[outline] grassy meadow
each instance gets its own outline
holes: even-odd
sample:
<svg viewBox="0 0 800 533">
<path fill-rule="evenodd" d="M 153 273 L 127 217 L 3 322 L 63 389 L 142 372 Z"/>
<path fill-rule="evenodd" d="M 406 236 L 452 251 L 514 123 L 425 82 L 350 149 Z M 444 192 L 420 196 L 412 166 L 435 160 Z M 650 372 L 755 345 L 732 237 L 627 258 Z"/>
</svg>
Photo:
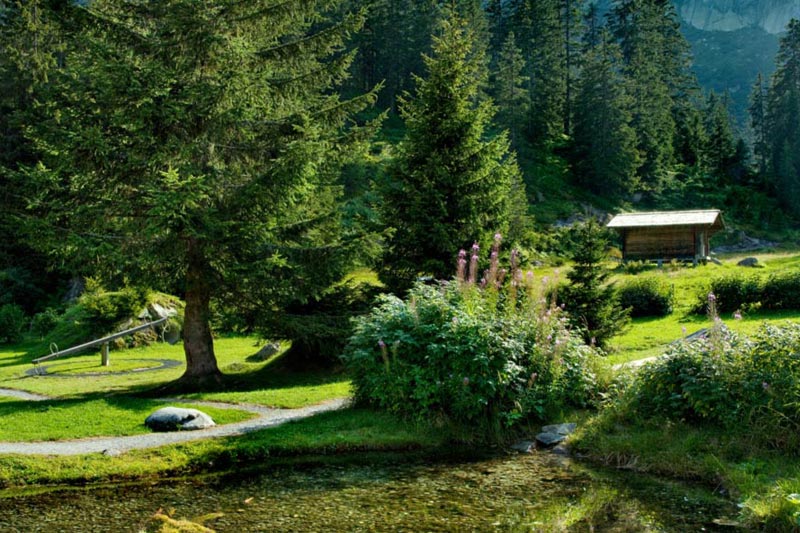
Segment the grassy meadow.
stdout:
<svg viewBox="0 0 800 533">
<path fill-rule="evenodd" d="M 330 457 L 347 452 L 381 452 L 440 449 L 448 444 L 448 433 L 402 420 L 392 415 L 359 408 L 350 408 L 238 437 L 201 441 L 131 452 L 115 458 L 92 454 L 81 457 L 32 457 L 8 455 L 0 457 L 0 487 L 12 493 L 22 487 L 162 477 L 230 468 L 254 461 L 289 461 L 310 456 Z M 183 371 L 183 346 L 163 344 L 111 352 L 111 367 L 101 367 L 99 350 L 43 363 L 47 376 L 36 375 L 31 360 L 50 351 L 40 341 L 30 340 L 11 346 L 0 346 L 0 387 L 45 395 L 53 399 L 37 402 L 0 397 L 0 441 L 27 442 L 146 433 L 142 422 L 149 412 L 163 405 L 148 392 L 179 377 Z M 564 415 L 581 420 L 581 430 L 572 441 L 589 457 L 604 464 L 723 486 L 733 498 L 742 502 L 747 515 L 762 523 L 794 511 L 786 491 L 800 491 L 800 466 L 793 458 L 760 448 L 745 435 L 734 435 L 717 428 L 699 427 L 681 423 L 648 425 L 646 421 L 612 421 L 606 416 L 583 412 Z M 674 312 L 664 317 L 634 319 L 628 331 L 610 341 L 609 360 L 615 364 L 660 355 L 673 341 L 711 324 L 707 316 L 690 314 L 711 278 L 736 274 L 763 276 L 800 269 L 800 253 L 756 254 L 763 268 L 753 269 L 735 266 L 744 255 L 720 256 L 722 265 L 646 267 L 641 273 L 627 273 L 620 265 L 609 263 L 613 281 L 620 284 L 636 276 L 660 276 L 674 289 Z M 263 362 L 254 357 L 263 342 L 254 336 L 219 336 L 214 343 L 220 368 L 228 376 L 226 390 L 183 395 L 180 405 L 190 406 L 198 400 L 294 408 L 351 395 L 349 376 L 340 371 L 293 371 L 281 363 L 282 351 Z M 745 312 L 739 321 L 723 315 L 724 323 L 733 330 L 748 335 L 765 323 L 777 324 L 800 319 L 800 312 L 771 312 L 757 310 Z M 252 414 L 235 410 L 218 410 L 203 406 L 219 424 L 247 419 Z M 563 278 L 569 266 L 536 268 L 536 277 Z M 374 273 L 364 270 L 351 275 L 356 280 L 374 281 Z"/>
</svg>

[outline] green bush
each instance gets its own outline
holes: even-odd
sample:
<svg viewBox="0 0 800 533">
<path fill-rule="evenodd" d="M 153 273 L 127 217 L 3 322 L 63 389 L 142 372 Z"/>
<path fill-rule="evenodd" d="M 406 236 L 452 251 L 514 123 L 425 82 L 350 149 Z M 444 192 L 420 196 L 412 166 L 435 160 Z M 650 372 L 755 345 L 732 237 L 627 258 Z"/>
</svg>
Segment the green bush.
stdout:
<svg viewBox="0 0 800 533">
<path fill-rule="evenodd" d="M 800 424 L 800 405 L 797 401 L 800 393 L 800 323 L 778 327 L 766 325 L 751 339 L 742 338 L 724 329 L 719 323 L 708 337 L 691 343 L 685 342 L 675 345 L 664 358 L 642 368 L 628 392 L 624 401 L 641 417 L 658 415 L 677 420 L 704 421 L 726 427 L 748 430 L 776 446 L 789 448 L 797 445 L 796 429 Z"/>
<path fill-rule="evenodd" d="M 774 310 L 800 310 L 800 272 L 787 272 L 780 274 L 774 274 L 770 276 L 764 281 L 760 300 L 763 308 Z"/>
<path fill-rule="evenodd" d="M 85 310 L 92 325 L 100 331 L 108 330 L 122 320 L 136 316 L 147 303 L 148 293 L 147 289 L 133 288 L 125 288 L 119 291 L 107 292 L 98 287 L 90 288 L 91 284 L 87 281 L 87 290 L 79 299 L 78 304 Z"/>
<path fill-rule="evenodd" d="M 461 278 L 441 286 L 414 285 L 405 301 L 391 295 L 382 296 L 370 314 L 357 320 L 344 359 L 352 375 L 356 399 L 415 419 L 444 422 L 470 431 L 473 438 L 498 439 L 505 430 L 528 418 L 543 420 L 567 406 L 584 406 L 594 401 L 598 392 L 595 374 L 592 370 L 598 359 L 596 353 L 568 330 L 560 308 L 546 305 L 534 286 L 532 273 L 525 278 L 512 268 L 511 281 L 498 290 L 499 281 L 493 274 L 500 272 L 494 263 L 481 285 Z"/>
<path fill-rule="evenodd" d="M 0 307 L 0 343 L 12 343 L 17 342 L 22 339 L 23 332 L 27 324 L 27 319 L 21 307 L 14 304 L 5 304 Z"/>
<path fill-rule="evenodd" d="M 694 312 L 698 314 L 705 314 L 707 310 L 708 297 L 709 293 L 715 294 L 717 311 L 721 313 L 728 313 L 740 310 L 744 310 L 758 306 L 762 298 L 762 292 L 761 283 L 758 277 L 754 276 L 731 275 L 712 279 L 710 283 L 698 292 Z"/>
<path fill-rule="evenodd" d="M 631 317 L 662 316 L 668 315 L 673 311 L 674 297 L 674 289 L 662 279 L 653 276 L 632 279 L 618 287 L 617 291 L 621 307 L 631 309 Z"/>
<path fill-rule="evenodd" d="M 45 336 L 55 329 L 59 322 L 60 318 L 58 312 L 52 308 L 47 308 L 46 310 L 36 314 L 31 321 L 31 332 L 36 336 L 41 338 Z"/>
</svg>

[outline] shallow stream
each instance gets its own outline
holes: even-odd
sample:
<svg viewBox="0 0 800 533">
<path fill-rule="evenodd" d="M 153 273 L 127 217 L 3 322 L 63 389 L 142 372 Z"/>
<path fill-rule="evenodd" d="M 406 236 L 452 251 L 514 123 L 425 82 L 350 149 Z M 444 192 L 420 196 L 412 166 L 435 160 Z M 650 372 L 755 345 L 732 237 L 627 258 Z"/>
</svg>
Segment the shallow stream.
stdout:
<svg viewBox="0 0 800 533">
<path fill-rule="evenodd" d="M 173 513 L 173 517 L 191 519 L 212 513 L 223 513 L 205 524 L 217 532 L 286 531 L 310 532 L 349 531 L 676 531 L 729 531 L 730 518 L 736 515 L 735 505 L 708 490 L 631 473 L 595 469 L 563 457 L 540 453 L 473 459 L 458 458 L 416 459 L 368 455 L 324 463 L 272 466 L 239 473 L 159 483 L 63 490 L 34 495 L 19 495 L 0 499 L 0 532 L 139 532 L 158 509 Z"/>
</svg>

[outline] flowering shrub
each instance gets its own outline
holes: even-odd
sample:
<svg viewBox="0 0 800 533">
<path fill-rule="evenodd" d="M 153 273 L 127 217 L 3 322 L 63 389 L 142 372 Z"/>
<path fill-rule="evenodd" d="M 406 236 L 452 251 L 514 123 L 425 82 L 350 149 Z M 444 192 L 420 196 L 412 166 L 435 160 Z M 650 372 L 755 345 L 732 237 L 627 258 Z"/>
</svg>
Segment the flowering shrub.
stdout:
<svg viewBox="0 0 800 533">
<path fill-rule="evenodd" d="M 591 367 L 596 358 L 595 352 L 569 331 L 561 309 L 543 299 L 543 284 L 534 280 L 532 273 L 524 274 L 516 267 L 516 254 L 512 253 L 510 271 L 499 267 L 496 244 L 487 269 L 480 275 L 477 245 L 469 256 L 465 251 L 459 255 L 457 279 L 439 286 L 415 285 L 405 301 L 390 295 L 382 297 L 369 316 L 358 319 L 344 358 L 352 375 L 357 400 L 414 418 L 451 423 L 471 430 L 476 437 L 497 438 L 504 429 L 530 417 L 541 419 L 568 404 L 582 406 L 595 399 L 597 385 Z"/>
<path fill-rule="evenodd" d="M 660 415 L 675 419 L 702 420 L 726 426 L 758 427 L 761 432 L 778 444 L 789 434 L 794 434 L 800 423 L 800 404 L 796 401 L 800 394 L 800 323 L 778 327 L 766 325 L 751 339 L 740 337 L 718 324 L 718 333 L 690 343 L 686 342 L 675 345 L 665 357 L 641 369 L 629 393 L 630 403 L 641 416 Z"/>
</svg>

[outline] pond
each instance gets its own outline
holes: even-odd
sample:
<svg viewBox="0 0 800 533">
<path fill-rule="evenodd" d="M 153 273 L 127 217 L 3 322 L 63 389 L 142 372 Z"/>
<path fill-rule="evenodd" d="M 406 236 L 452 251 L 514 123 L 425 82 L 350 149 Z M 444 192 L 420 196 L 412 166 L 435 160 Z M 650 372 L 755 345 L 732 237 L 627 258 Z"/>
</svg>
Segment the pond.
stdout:
<svg viewBox="0 0 800 533">
<path fill-rule="evenodd" d="M 431 458 L 367 455 L 325 462 L 274 466 L 237 473 L 157 483 L 63 490 L 34 495 L 19 495 L 0 499 L 0 532 L 142 531 L 157 509 L 173 512 L 174 518 L 193 518 L 214 513 L 223 513 L 205 524 L 217 532 L 288 531 L 517 531 L 723 531 L 737 511 L 733 504 L 705 489 L 630 473 L 592 468 L 569 459 L 543 452 L 474 458 Z"/>
</svg>

